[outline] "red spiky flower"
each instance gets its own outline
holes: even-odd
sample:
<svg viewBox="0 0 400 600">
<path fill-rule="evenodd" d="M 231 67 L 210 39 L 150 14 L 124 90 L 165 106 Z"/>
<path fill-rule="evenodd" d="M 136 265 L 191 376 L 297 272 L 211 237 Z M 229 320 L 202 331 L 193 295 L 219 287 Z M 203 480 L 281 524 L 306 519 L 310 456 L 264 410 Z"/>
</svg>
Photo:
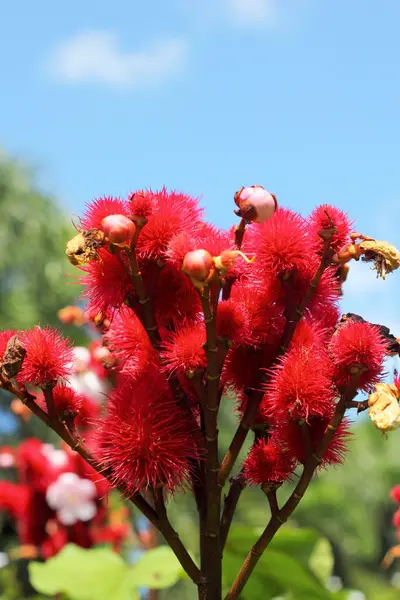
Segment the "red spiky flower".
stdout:
<svg viewBox="0 0 400 600">
<path fill-rule="evenodd" d="M 330 346 L 330 352 L 335 365 L 335 380 L 338 386 L 347 385 L 350 381 L 353 373 L 359 373 L 358 388 L 367 391 L 380 380 L 383 373 L 384 360 L 387 352 L 387 345 L 378 328 L 367 322 L 357 322 L 349 320 L 339 326 L 332 338 Z"/>
<path fill-rule="evenodd" d="M 248 482 L 253 485 L 267 485 L 273 483 L 281 483 L 289 479 L 295 468 L 296 463 L 293 457 L 278 443 L 273 438 L 267 439 L 262 439 L 256 442 L 252 447 L 244 463 L 244 475 Z"/>
<path fill-rule="evenodd" d="M 312 344 L 308 346 L 295 346 L 289 351 L 281 362 L 274 370 L 267 387 L 267 392 L 263 400 L 263 411 L 276 419 L 288 417 L 296 421 L 304 420 L 308 421 L 311 416 L 324 417 L 331 408 L 334 397 L 334 391 L 332 383 L 332 367 L 328 356 L 318 344 Z"/>
<path fill-rule="evenodd" d="M 66 378 L 71 372 L 71 368 L 73 361 L 73 354 L 72 349 L 68 341 L 57 331 L 49 327 L 42 328 L 38 326 L 20 334 L 20 340 L 26 351 L 26 355 L 20 372 L 17 378 L 18 381 L 26 385 L 30 384 L 38 386 L 42 386 L 55 385 L 59 379 Z"/>
<path fill-rule="evenodd" d="M 129 208 L 127 203 L 122 199 L 109 196 L 110 197 L 104 197 L 92 200 L 92 202 L 86 203 L 86 209 L 84 215 L 81 220 L 81 225 L 84 230 L 89 230 L 93 228 L 101 229 L 101 224 L 103 219 L 108 216 L 117 214 L 129 217 Z"/>
<path fill-rule="evenodd" d="M 174 329 L 181 326 L 183 322 L 196 319 L 201 309 L 200 299 L 190 279 L 185 275 L 174 267 L 166 264 L 161 270 L 156 281 L 155 294 L 154 309 L 158 325 Z"/>
<path fill-rule="evenodd" d="M 13 336 L 17 334 L 17 330 L 2 330 L 4 331 L 0 331 L 0 361 L 2 359 L 7 347 L 7 345 L 9 341 Z"/>
<path fill-rule="evenodd" d="M 353 223 L 349 218 L 347 213 L 333 206 L 325 204 L 315 208 L 310 217 L 311 230 L 314 234 L 315 238 L 319 243 L 322 248 L 323 243 L 323 239 L 318 235 L 320 231 L 331 228 L 332 224 L 336 230 L 331 239 L 330 244 L 333 250 L 337 252 L 343 248 L 350 240 L 349 236 L 353 228 Z"/>
<path fill-rule="evenodd" d="M 58 414 L 61 415 L 68 413 L 69 414 L 75 415 L 79 413 L 84 402 L 83 398 L 80 394 L 76 393 L 74 389 L 67 385 L 62 383 L 55 386 L 52 392 L 54 406 Z M 39 394 L 36 398 L 36 401 L 46 413 L 47 411 L 46 403 L 43 395 Z"/>
<path fill-rule="evenodd" d="M 156 354 L 140 321 L 132 310 L 124 305 L 116 314 L 105 337 L 109 349 L 118 362 L 118 368 L 124 375 L 134 378 L 141 374 L 143 368 L 152 363 L 157 362 Z"/>
<path fill-rule="evenodd" d="M 277 426 L 277 435 L 287 447 L 290 454 L 299 462 L 304 464 L 307 458 L 307 451 L 315 453 L 319 444 L 323 437 L 329 424 L 333 414 L 334 407 L 332 407 L 330 412 L 322 418 L 315 417 L 310 419 L 309 423 L 302 426 L 293 421 L 280 422 Z M 344 457 L 347 450 L 348 442 L 351 436 L 348 418 L 344 418 L 335 433 L 330 445 L 324 453 L 320 464 L 320 468 L 325 468 L 331 465 L 337 465 L 343 463 Z M 307 433 L 310 443 L 310 448 L 307 450 L 304 433 L 301 427 L 307 427 Z"/>
<path fill-rule="evenodd" d="M 276 276 L 290 272 L 306 270 L 309 265 L 311 255 L 316 250 L 316 245 L 312 237 L 306 220 L 299 215 L 289 210 L 280 208 L 269 220 L 260 225 L 253 226 L 246 234 L 243 246 L 244 252 L 251 255 L 255 254 L 257 258 L 257 269 L 262 275 L 271 274 Z"/>
<path fill-rule="evenodd" d="M 148 218 L 152 213 L 154 208 L 153 195 L 152 193 L 149 193 L 145 190 L 141 190 L 133 193 L 129 196 L 128 201 L 130 211 L 134 217 Z"/>
<path fill-rule="evenodd" d="M 189 196 L 174 191 L 169 192 L 164 188 L 158 192 L 147 191 L 152 197 L 154 209 L 140 235 L 138 240 L 137 247 L 138 253 L 140 257 L 155 260 L 163 260 L 170 240 L 177 234 L 185 231 L 189 233 L 195 233 L 199 225 L 202 211 L 198 206 L 197 201 Z"/>
<path fill-rule="evenodd" d="M 207 364 L 207 358 L 203 345 L 206 341 L 204 325 L 200 324 L 192 324 L 183 327 L 179 330 L 171 335 L 168 340 L 163 343 L 163 349 L 161 356 L 164 365 L 163 368 L 165 372 L 169 374 L 176 373 L 181 376 L 193 371 L 204 369 Z"/>
<path fill-rule="evenodd" d="M 133 384 L 126 382 L 113 391 L 109 399 L 108 414 L 99 425 L 97 433 L 98 444 L 97 457 L 101 465 L 111 470 L 111 477 L 115 485 L 124 485 L 130 494 L 162 485 L 166 490 L 173 492 L 186 485 L 189 472 L 189 459 L 198 457 L 197 447 L 184 416 L 177 405 L 164 379 L 154 370 L 149 369 L 148 376 Z"/>
<path fill-rule="evenodd" d="M 96 313 L 106 313 L 111 310 L 112 311 L 124 304 L 125 300 L 134 294 L 134 287 L 130 277 L 126 257 L 121 253 L 117 255 L 112 254 L 103 248 L 98 251 L 98 259 L 81 268 L 86 274 L 80 281 L 85 287 L 84 297 L 89 299 L 88 311 L 93 311 Z"/>
<path fill-rule="evenodd" d="M 246 317 L 243 311 L 234 299 L 231 299 L 227 301 L 221 301 L 218 306 L 217 317 L 217 333 L 219 337 L 235 342 L 240 343 L 241 339 L 241 333 L 246 324 Z"/>
</svg>

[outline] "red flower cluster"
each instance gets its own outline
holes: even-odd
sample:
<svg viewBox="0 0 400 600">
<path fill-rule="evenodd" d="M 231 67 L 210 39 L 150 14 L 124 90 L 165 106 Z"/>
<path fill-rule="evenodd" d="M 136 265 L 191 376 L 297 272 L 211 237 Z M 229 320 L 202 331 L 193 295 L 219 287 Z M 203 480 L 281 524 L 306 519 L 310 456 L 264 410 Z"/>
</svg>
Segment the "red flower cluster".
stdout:
<svg viewBox="0 0 400 600">
<path fill-rule="evenodd" d="M 278 484 L 288 479 L 293 473 L 295 466 L 295 461 L 293 455 L 288 452 L 286 448 L 280 447 L 274 439 L 263 439 L 255 442 L 244 464 L 244 474 L 248 482 L 253 485 Z"/>
<path fill-rule="evenodd" d="M 190 422 L 186 419 L 173 397 L 164 377 L 153 368 L 147 371 L 147 377 L 135 382 L 128 379 L 123 380 L 110 396 L 108 403 L 108 414 L 99 424 L 96 437 L 98 443 L 97 456 L 104 468 L 111 470 L 111 477 L 116 486 L 125 486 L 131 495 L 141 490 L 152 489 L 162 486 L 171 491 L 181 488 L 187 483 L 190 470 L 190 459 L 198 459 L 198 454 L 194 433 L 190 427 Z"/>
<path fill-rule="evenodd" d="M 279 484 L 290 477 L 297 465 L 320 451 L 319 446 L 350 382 L 358 389 L 368 390 L 380 379 L 387 348 L 379 330 L 368 323 L 350 322 L 339 325 L 340 278 L 332 257 L 350 241 L 351 222 L 342 210 L 326 205 L 316 208 L 308 218 L 277 205 L 276 198 L 259 185 L 241 189 L 235 197 L 241 222 L 237 230 L 222 231 L 206 222 L 195 198 L 173 191 L 137 191 L 125 199 L 104 197 L 88 204 L 81 222 L 83 242 L 88 263 L 81 267 L 89 313 L 102 329 L 103 343 L 95 352 L 106 355 L 115 388 L 109 395 L 104 413 L 95 425 L 95 457 L 112 481 L 132 494 L 161 486 L 172 493 L 194 481 L 200 472 L 204 446 L 204 410 L 216 410 L 226 391 L 237 396 L 240 418 L 254 414 L 246 429 L 257 424 L 257 438 L 244 464 L 244 475 L 251 484 Z M 19 336 L 26 355 L 16 381 L 25 386 L 53 387 L 54 406 L 59 413 L 80 414 L 85 407 L 81 395 L 66 387 L 73 360 L 70 346 L 53 330 L 36 328 Z M 343 420 L 317 459 L 322 466 L 342 462 L 348 436 L 348 421 Z M 217 407 L 207 407 L 204 393 L 217 386 Z M 13 331 L 0 334 L 0 356 L 5 350 Z M 207 370 L 212 362 L 213 372 Z"/>
<path fill-rule="evenodd" d="M 18 484 L 0 480 L 0 510 L 4 510 L 15 520 L 20 543 L 36 547 L 38 553 L 46 559 L 61 550 L 63 546 L 70 542 L 87 548 L 103 541 L 105 537 L 117 548 L 121 540 L 121 528 L 114 528 L 108 524 L 107 496 L 108 484 L 79 455 L 68 448 L 58 449 L 37 439 L 33 438 L 24 441 L 15 451 L 15 466 L 17 470 Z M 127 523 L 124 528 L 123 538 L 129 534 Z"/>
</svg>

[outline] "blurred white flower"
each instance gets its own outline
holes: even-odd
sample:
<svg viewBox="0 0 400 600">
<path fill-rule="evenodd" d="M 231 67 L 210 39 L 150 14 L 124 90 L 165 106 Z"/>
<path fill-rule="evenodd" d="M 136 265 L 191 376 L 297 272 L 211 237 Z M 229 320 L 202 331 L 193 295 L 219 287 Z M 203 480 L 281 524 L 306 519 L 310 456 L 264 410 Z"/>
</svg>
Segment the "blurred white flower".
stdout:
<svg viewBox="0 0 400 600">
<path fill-rule="evenodd" d="M 46 443 L 42 445 L 41 452 L 54 467 L 61 467 L 65 466 L 68 462 L 68 457 L 67 453 L 62 450 L 56 448 L 51 444 Z"/>
<path fill-rule="evenodd" d="M 87 479 L 83 479 L 71 472 L 61 474 L 54 483 L 49 486 L 46 493 L 46 499 L 49 506 L 57 512 L 57 517 L 62 524 L 67 526 L 72 525 L 79 521 L 89 521 L 95 516 L 97 509 L 94 500 L 97 494 L 96 488 L 93 482 Z"/>
<path fill-rule="evenodd" d="M 15 463 L 15 459 L 13 455 L 9 452 L 1 452 L 0 455 L 0 468 L 8 468 L 13 467 Z"/>
<path fill-rule="evenodd" d="M 9 560 L 8 555 L 4 552 L 0 552 L 0 569 L 5 567 L 9 564 Z"/>
<path fill-rule="evenodd" d="M 359 591 L 352 591 L 348 594 L 347 599 L 348 600 L 366 600 L 366 598 L 363 592 Z"/>
<path fill-rule="evenodd" d="M 106 384 L 92 371 L 86 371 L 86 372 L 74 375 L 69 378 L 69 382 L 72 388 L 79 394 L 87 396 L 95 400 L 101 400 L 107 391 Z"/>
<path fill-rule="evenodd" d="M 74 359 L 73 371 L 76 373 L 80 373 L 85 372 L 89 368 L 91 360 L 91 354 L 89 350 L 85 347 L 79 346 L 73 348 Z"/>
</svg>

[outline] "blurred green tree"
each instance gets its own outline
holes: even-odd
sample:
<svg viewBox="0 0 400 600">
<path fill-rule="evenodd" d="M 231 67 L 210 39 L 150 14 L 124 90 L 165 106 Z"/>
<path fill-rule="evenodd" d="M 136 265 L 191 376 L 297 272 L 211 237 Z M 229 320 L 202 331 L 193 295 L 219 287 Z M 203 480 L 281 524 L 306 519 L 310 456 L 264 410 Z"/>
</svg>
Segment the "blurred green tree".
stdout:
<svg viewBox="0 0 400 600">
<path fill-rule="evenodd" d="M 0 206 L 2 217 L 0 224 L 0 328 L 25 328 L 38 324 L 57 323 L 57 310 L 76 299 L 79 294 L 79 288 L 71 284 L 67 274 L 73 270 L 65 258 L 64 251 L 65 243 L 73 234 L 73 227 L 56 202 L 39 191 L 30 172 L 16 160 L 0 152 Z"/>
</svg>

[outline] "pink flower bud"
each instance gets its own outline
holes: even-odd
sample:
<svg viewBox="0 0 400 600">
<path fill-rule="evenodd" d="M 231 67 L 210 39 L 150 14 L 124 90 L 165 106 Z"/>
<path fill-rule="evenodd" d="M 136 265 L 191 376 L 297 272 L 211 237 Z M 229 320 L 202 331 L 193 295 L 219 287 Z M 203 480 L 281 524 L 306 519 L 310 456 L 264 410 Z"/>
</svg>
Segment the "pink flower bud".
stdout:
<svg viewBox="0 0 400 600">
<path fill-rule="evenodd" d="M 213 257 L 208 251 L 201 249 L 197 250 L 191 251 L 186 254 L 183 261 L 182 271 L 188 275 L 200 281 L 204 281 L 208 276 L 213 265 Z"/>
<path fill-rule="evenodd" d="M 124 245 L 130 242 L 135 234 L 136 230 L 135 224 L 126 216 L 119 214 L 109 215 L 102 219 L 101 225 L 104 233 L 110 243 L 118 245 Z"/>
<path fill-rule="evenodd" d="M 278 206 L 277 200 L 275 196 L 271 194 L 261 186 L 252 186 L 244 188 L 244 187 L 235 194 L 234 198 L 235 202 L 239 208 L 237 212 L 238 215 L 247 221 L 252 221 L 258 223 L 263 223 L 272 217 Z"/>
</svg>

